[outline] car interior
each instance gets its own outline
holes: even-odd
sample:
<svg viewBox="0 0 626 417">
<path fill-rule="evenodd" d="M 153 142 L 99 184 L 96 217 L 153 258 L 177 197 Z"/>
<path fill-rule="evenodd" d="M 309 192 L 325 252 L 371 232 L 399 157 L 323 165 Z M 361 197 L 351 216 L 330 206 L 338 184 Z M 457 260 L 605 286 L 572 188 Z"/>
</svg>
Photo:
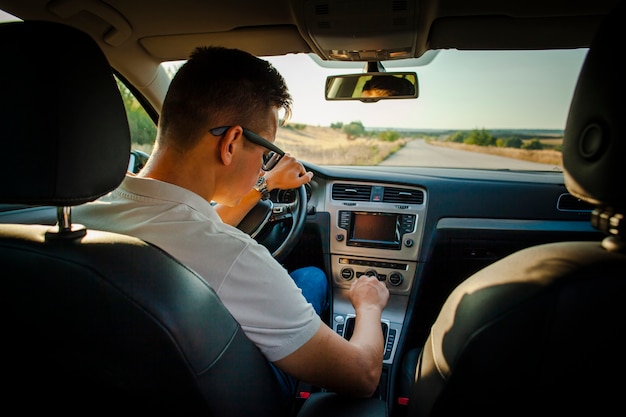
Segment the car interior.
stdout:
<svg viewBox="0 0 626 417">
<path fill-rule="evenodd" d="M 231 416 L 446 416 L 474 413 L 484 415 L 550 415 L 580 412 L 597 414 L 619 413 L 626 361 L 622 359 L 621 335 L 626 329 L 626 307 L 621 303 L 625 289 L 626 253 L 621 233 L 626 203 L 620 180 L 625 177 L 626 134 L 623 124 L 625 85 L 618 60 L 626 8 L 624 1 L 602 0 L 589 4 L 559 0 L 506 3 L 492 1 L 424 0 L 297 0 L 213 2 L 162 2 L 107 0 L 0 0 L 0 9 L 16 18 L 0 24 L 0 42 L 5 64 L 0 71 L 0 118 L 4 146 L 0 158 L 0 264 L 8 287 L 6 300 L 8 369 L 6 407 L 23 412 L 60 412 L 66 415 L 124 413 Z M 375 106 L 391 101 L 419 100 L 424 88 L 413 71 L 392 71 L 392 60 L 431 60 L 441 50 L 494 50 L 588 48 L 563 126 L 562 171 L 544 172 L 414 167 L 325 165 L 302 161 L 316 175 L 309 186 L 290 191 L 289 200 L 261 201 L 238 227 L 267 245 L 272 255 L 289 269 L 312 264 L 324 269 L 331 285 L 331 310 L 324 318 L 332 329 L 349 340 L 356 318 L 347 293 L 352 281 L 367 273 L 385 282 L 391 295 L 380 326 L 386 343 L 380 385 L 371 398 L 351 398 L 303 383 L 293 401 L 284 405 L 270 365 L 202 277 L 156 246 L 131 236 L 86 228 L 72 218 L 72 208 L 94 200 L 116 188 L 127 173 L 140 171 L 150 154 L 134 149 L 118 79 L 126 85 L 156 124 L 169 81 L 163 62 L 185 60 L 196 45 L 215 44 L 244 49 L 260 57 L 302 53 L 313 54 L 326 65 L 347 61 L 365 68 L 362 75 L 337 70 L 318 90 L 337 104 L 353 101 Z M 367 99 L 357 92 L 375 75 L 409 79 L 412 92 Z"/>
</svg>

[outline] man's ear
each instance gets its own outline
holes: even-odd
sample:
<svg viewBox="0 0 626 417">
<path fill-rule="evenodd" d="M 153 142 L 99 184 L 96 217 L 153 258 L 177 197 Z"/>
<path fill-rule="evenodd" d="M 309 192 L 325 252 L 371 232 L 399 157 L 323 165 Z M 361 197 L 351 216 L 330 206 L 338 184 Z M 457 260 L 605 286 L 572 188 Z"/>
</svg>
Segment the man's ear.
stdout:
<svg viewBox="0 0 626 417">
<path fill-rule="evenodd" d="M 227 130 L 225 134 L 219 139 L 219 144 L 218 148 L 220 153 L 220 159 L 224 165 L 230 165 L 232 162 L 235 154 L 238 150 L 241 144 L 241 142 L 243 131 L 240 126 L 233 126 Z"/>
</svg>

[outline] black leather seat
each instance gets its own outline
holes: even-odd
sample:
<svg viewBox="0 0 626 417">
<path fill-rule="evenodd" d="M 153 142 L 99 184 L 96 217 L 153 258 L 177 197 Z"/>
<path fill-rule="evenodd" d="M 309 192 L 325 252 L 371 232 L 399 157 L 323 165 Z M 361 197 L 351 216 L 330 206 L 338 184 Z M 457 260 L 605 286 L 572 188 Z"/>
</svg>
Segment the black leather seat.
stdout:
<svg viewBox="0 0 626 417">
<path fill-rule="evenodd" d="M 280 416 L 289 412 L 270 366 L 257 348 L 247 338 L 211 288 L 203 280 L 160 249 L 133 237 L 82 228 L 71 223 L 71 207 L 97 198 L 118 186 L 128 168 L 130 137 L 124 106 L 108 63 L 96 43 L 84 33 L 62 25 L 44 22 L 0 24 L 0 47 L 4 61 L 0 69 L 0 124 L 2 132 L 0 203 L 58 206 L 58 226 L 11 224 L 0 224 L 0 260 L 3 291 L 3 407 L 24 414 L 89 415 L 111 413 L 130 415 Z"/>
<path fill-rule="evenodd" d="M 592 43 L 578 81 L 566 125 L 563 152 L 566 185 L 570 193 L 596 205 L 591 222 L 608 235 L 603 242 L 563 242 L 532 247 L 513 254 L 478 272 L 456 288 L 442 307 L 419 358 L 407 414 L 411 416 L 436 416 L 469 415 L 491 416 L 570 415 L 617 415 L 626 413 L 623 396 L 626 391 L 626 358 L 623 341 L 626 333 L 626 255 L 624 246 L 623 217 L 626 213 L 626 123 L 626 80 L 619 60 L 624 36 L 625 7 L 623 1 L 621 6 L 607 19 Z"/>
</svg>

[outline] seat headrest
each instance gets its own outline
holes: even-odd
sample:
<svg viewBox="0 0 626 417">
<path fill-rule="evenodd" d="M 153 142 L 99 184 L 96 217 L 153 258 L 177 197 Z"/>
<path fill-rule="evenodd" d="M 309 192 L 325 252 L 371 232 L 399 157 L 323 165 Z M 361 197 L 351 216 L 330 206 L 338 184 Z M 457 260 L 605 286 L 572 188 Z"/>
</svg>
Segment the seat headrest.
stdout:
<svg viewBox="0 0 626 417">
<path fill-rule="evenodd" d="M 16 22 L 0 24 L 0 48 L 4 62 L 0 67 L 0 118 L 2 149 L 0 156 L 0 203 L 17 203 L 39 205 L 72 206 L 93 200 L 115 188 L 123 180 L 128 164 L 131 140 L 125 109 L 110 66 L 96 42 L 84 32 L 58 23 L 38 21 L 34 22 Z"/>
<path fill-rule="evenodd" d="M 621 2 L 605 19 L 593 40 L 580 73 L 573 97 L 565 129 L 563 147 L 563 161 L 566 186 L 572 194 L 599 207 L 609 207 L 622 214 L 626 208 L 626 188 L 624 184 L 626 176 L 626 81 L 620 61 L 623 40 L 626 36 L 626 2 Z"/>
</svg>

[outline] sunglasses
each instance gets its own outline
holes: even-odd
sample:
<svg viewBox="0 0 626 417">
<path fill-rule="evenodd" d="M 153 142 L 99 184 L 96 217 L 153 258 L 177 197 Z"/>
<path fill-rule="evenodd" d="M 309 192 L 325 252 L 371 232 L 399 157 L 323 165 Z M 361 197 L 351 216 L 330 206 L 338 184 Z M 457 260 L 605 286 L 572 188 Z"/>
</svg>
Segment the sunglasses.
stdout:
<svg viewBox="0 0 626 417">
<path fill-rule="evenodd" d="M 270 171 L 279 161 L 285 153 L 271 142 L 265 139 L 259 135 L 243 127 L 243 135 L 251 142 L 266 148 L 269 152 L 263 153 L 263 160 L 262 169 L 265 171 Z M 225 134 L 228 129 L 233 126 L 223 126 L 215 128 L 209 130 L 210 133 L 215 136 L 221 136 Z"/>
</svg>

